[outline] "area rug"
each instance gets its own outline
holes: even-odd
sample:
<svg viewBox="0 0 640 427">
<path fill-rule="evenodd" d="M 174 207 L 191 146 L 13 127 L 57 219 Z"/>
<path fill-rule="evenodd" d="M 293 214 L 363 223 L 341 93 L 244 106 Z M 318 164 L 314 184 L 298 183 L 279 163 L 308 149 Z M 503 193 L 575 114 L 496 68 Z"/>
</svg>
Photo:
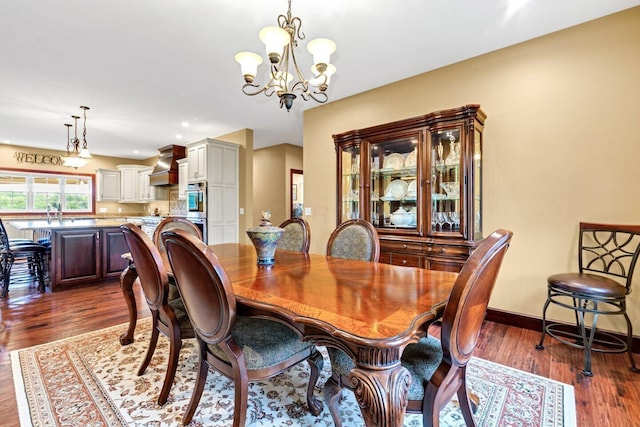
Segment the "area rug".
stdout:
<svg viewBox="0 0 640 427">
<path fill-rule="evenodd" d="M 12 364 L 21 426 L 178 426 L 189 401 L 195 381 L 197 354 L 195 340 L 186 340 L 181 351 L 180 363 L 168 402 L 160 408 L 156 402 L 166 369 L 169 341 L 161 336 L 153 359 L 145 374 L 138 377 L 136 372 L 146 350 L 150 333 L 150 320 L 144 319 L 137 324 L 134 344 L 122 347 L 117 339 L 126 328 L 126 324 L 38 346 L 12 352 Z M 572 386 L 520 371 L 474 357 L 468 367 L 468 380 L 472 391 L 481 399 L 475 417 L 479 427 L 515 426 L 575 427 L 575 400 Z M 316 418 L 306 410 L 306 383 L 309 376 L 308 364 L 303 363 L 269 380 L 250 383 L 247 426 L 334 426 L 327 408 Z M 191 426 L 227 427 L 233 423 L 233 382 L 210 370 L 206 387 Z M 344 427 L 364 426 L 363 420 L 352 393 L 344 392 L 340 407 Z M 452 402 L 440 413 L 442 427 L 464 427 L 464 421 L 456 402 Z M 325 351 L 325 367 L 315 392 L 322 400 L 322 386 L 330 374 L 330 365 Z M 422 425 L 420 415 L 406 415 L 404 426 L 417 427 Z"/>
</svg>

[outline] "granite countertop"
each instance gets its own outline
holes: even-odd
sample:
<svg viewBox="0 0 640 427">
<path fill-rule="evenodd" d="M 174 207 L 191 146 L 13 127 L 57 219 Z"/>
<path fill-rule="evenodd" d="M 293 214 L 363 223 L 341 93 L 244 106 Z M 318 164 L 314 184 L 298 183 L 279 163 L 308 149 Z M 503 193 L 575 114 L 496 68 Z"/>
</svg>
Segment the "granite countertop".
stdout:
<svg viewBox="0 0 640 427">
<path fill-rule="evenodd" d="M 53 230 L 64 229 L 117 227 L 127 222 L 126 218 L 96 219 L 78 219 L 68 218 L 61 221 L 57 219 L 52 219 L 50 222 L 46 220 L 15 220 L 8 222 L 14 227 L 19 230 L 24 230 L 47 229 Z"/>
</svg>

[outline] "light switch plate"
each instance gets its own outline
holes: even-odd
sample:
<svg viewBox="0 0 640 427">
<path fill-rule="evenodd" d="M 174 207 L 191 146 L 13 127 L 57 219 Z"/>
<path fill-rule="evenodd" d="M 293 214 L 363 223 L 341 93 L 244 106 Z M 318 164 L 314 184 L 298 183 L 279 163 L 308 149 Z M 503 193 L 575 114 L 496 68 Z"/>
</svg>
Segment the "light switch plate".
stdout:
<svg viewBox="0 0 640 427">
<path fill-rule="evenodd" d="M 244 208 L 240 207 L 242 208 L 239 208 L 239 213 L 240 215 L 244 215 Z"/>
<path fill-rule="evenodd" d="M 103 208 L 99 208 L 99 213 L 105 213 L 107 212 L 107 208 L 101 207 Z"/>
<path fill-rule="evenodd" d="M 308 207 L 304 209 L 305 215 L 307 216 L 311 216 L 311 209 L 312 208 Z"/>
</svg>

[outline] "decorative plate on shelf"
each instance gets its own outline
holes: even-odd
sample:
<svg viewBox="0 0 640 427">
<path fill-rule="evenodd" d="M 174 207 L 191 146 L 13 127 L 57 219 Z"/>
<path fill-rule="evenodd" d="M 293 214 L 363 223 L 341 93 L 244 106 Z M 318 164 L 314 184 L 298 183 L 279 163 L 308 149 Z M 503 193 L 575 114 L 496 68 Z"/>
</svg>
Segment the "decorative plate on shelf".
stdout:
<svg viewBox="0 0 640 427">
<path fill-rule="evenodd" d="M 385 157 L 383 165 L 383 169 L 393 169 L 398 170 L 402 168 L 404 164 L 404 159 L 402 155 L 397 153 L 392 153 Z"/>
<path fill-rule="evenodd" d="M 415 199 L 417 194 L 417 184 L 416 180 L 411 180 L 408 184 L 406 195 L 406 197 Z"/>
<path fill-rule="evenodd" d="M 416 167 L 417 163 L 417 148 L 416 148 L 407 156 L 404 162 L 404 167 Z"/>
<path fill-rule="evenodd" d="M 390 182 L 385 189 L 385 198 L 391 198 L 394 200 L 399 200 L 403 198 L 407 191 L 408 186 L 407 182 L 399 179 L 397 179 Z"/>
</svg>

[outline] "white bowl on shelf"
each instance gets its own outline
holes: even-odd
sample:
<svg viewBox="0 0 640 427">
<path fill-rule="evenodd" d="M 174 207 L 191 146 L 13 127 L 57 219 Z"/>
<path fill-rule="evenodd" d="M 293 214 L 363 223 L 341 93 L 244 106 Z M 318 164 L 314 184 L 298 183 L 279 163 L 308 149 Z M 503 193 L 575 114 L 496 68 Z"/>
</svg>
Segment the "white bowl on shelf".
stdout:
<svg viewBox="0 0 640 427">
<path fill-rule="evenodd" d="M 392 213 L 390 218 L 391 224 L 399 226 L 404 226 L 409 225 L 412 221 L 412 215 L 408 212 L 401 208 L 400 208 Z"/>
</svg>

